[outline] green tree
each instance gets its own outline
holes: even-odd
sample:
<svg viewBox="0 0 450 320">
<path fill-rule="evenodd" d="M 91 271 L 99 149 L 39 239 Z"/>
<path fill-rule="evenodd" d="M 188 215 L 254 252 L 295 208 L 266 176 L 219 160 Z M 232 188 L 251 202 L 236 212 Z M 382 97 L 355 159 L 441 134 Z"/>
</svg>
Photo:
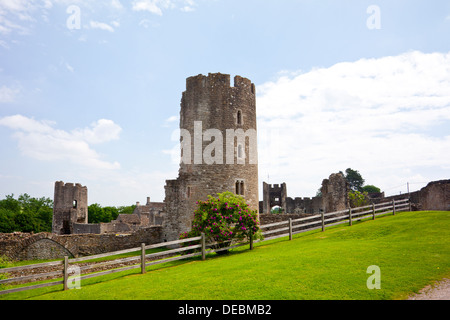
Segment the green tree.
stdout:
<svg viewBox="0 0 450 320">
<path fill-rule="evenodd" d="M 350 191 L 348 195 L 349 197 L 350 206 L 351 208 L 355 208 L 367 205 L 369 204 L 369 201 L 367 192 L 354 191 Z"/>
<path fill-rule="evenodd" d="M 360 173 L 356 170 L 354 170 L 350 168 L 347 168 L 345 172 L 345 177 L 348 182 L 350 186 L 350 189 L 354 191 L 359 191 L 359 192 L 363 191 L 362 188 L 365 182 Z"/>
<path fill-rule="evenodd" d="M 120 206 L 116 209 L 118 209 L 118 213 L 121 214 L 132 214 L 134 211 L 136 207 L 136 205 L 133 205 L 129 206 Z"/>
<path fill-rule="evenodd" d="M 15 213 L 12 211 L 8 209 L 2 208 L 0 208 L 0 233 L 11 233 L 17 230 L 14 219 Z"/>
<path fill-rule="evenodd" d="M 51 199 L 43 197 L 41 198 L 35 198 L 25 193 L 19 196 L 16 200 L 13 195 L 9 195 L 4 199 L 0 201 L 0 232 L 4 232 L 7 233 L 16 231 L 27 232 L 50 232 L 52 225 L 53 202 Z"/>
<path fill-rule="evenodd" d="M 95 203 L 88 206 L 88 222 L 91 223 L 107 223 L 112 221 L 113 220 L 117 219 L 117 218 L 119 214 L 119 209 L 115 207 L 103 207 L 99 204 Z"/>
<path fill-rule="evenodd" d="M 6 198 L 0 201 L 0 208 L 6 209 L 12 211 L 10 212 L 16 213 L 20 212 L 21 206 L 20 208 L 20 203 L 18 200 L 14 199 L 14 194 L 10 195 L 7 195 Z"/>
<path fill-rule="evenodd" d="M 362 188 L 362 189 L 364 192 L 371 193 L 379 193 L 381 192 L 380 188 L 377 187 L 372 185 L 367 185 Z"/>
</svg>

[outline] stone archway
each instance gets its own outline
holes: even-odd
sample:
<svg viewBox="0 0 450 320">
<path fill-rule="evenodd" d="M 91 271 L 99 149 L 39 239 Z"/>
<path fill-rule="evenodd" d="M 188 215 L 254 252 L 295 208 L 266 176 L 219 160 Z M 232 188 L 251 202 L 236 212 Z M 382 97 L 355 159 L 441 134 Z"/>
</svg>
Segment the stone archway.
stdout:
<svg viewBox="0 0 450 320">
<path fill-rule="evenodd" d="M 61 259 L 65 256 L 73 257 L 74 256 L 63 244 L 58 241 L 58 237 L 50 233 L 39 233 L 26 238 L 19 242 L 16 246 L 13 259 L 24 260 L 44 260 Z"/>
</svg>

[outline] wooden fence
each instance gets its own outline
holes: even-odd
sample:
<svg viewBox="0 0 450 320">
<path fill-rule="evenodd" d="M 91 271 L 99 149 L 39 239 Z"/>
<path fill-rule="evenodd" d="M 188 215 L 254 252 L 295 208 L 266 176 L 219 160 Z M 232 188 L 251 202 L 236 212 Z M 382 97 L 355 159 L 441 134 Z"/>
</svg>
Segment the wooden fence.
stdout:
<svg viewBox="0 0 450 320">
<path fill-rule="evenodd" d="M 329 213 L 323 213 L 307 217 L 268 224 L 260 226 L 264 239 L 242 243 L 218 249 L 212 249 L 213 243 L 207 243 L 204 234 L 200 236 L 186 239 L 149 245 L 142 244 L 140 248 L 135 248 L 113 252 L 71 259 L 66 256 L 63 260 L 30 265 L 0 269 L 0 274 L 40 268 L 58 268 L 59 270 L 0 280 L 0 285 L 21 282 L 38 279 L 44 277 L 59 277 L 59 280 L 0 291 L 0 295 L 10 293 L 58 285 L 62 285 L 64 290 L 68 290 L 74 277 L 69 275 L 75 271 L 69 265 L 86 261 L 136 252 L 140 253 L 134 256 L 101 262 L 77 268 L 85 273 L 91 269 L 119 264 L 131 264 L 124 267 L 106 269 L 108 270 L 76 276 L 76 281 L 139 268 L 141 273 L 145 273 L 148 266 L 189 258 L 201 256 L 204 261 L 208 253 L 218 252 L 248 245 L 253 249 L 253 243 L 288 236 L 291 241 L 294 234 L 319 229 L 323 232 L 328 227 L 345 223 L 352 225 L 353 221 L 357 221 L 368 217 L 373 219 L 377 216 L 402 211 L 411 211 L 411 202 L 406 199 L 376 204 Z M 146 254 L 146 250 L 176 246 L 190 243 L 195 243 L 189 245 L 154 253 Z M 187 251 L 191 251 L 190 253 L 178 255 Z"/>
</svg>

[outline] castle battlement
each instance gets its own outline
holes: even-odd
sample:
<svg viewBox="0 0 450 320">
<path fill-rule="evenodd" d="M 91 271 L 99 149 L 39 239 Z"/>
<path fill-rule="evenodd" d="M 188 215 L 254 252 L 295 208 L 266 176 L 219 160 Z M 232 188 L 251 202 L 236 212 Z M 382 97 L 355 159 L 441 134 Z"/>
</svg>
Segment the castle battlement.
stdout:
<svg viewBox="0 0 450 320">
<path fill-rule="evenodd" d="M 255 87 L 253 83 L 249 79 L 236 75 L 234 78 L 234 85 L 235 86 L 231 87 L 230 76 L 229 74 L 215 73 L 209 73 L 207 76 L 200 74 L 199 75 L 190 77 L 186 79 L 186 90 L 183 95 L 187 92 L 195 92 L 201 90 L 208 89 L 208 90 L 216 88 L 219 89 L 243 89 L 249 91 L 254 94 L 255 92 Z"/>
</svg>

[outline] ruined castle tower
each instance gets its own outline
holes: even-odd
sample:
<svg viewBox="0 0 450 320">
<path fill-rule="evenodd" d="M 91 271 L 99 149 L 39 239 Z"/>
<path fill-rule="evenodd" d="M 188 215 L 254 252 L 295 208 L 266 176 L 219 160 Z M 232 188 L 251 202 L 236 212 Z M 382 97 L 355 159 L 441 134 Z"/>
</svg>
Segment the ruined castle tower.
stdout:
<svg viewBox="0 0 450 320">
<path fill-rule="evenodd" d="M 73 234 L 73 223 L 82 223 L 87 224 L 88 222 L 87 187 L 71 183 L 65 183 L 61 181 L 55 182 L 53 215 L 52 228 L 52 232 L 56 234 Z"/>
<path fill-rule="evenodd" d="M 191 77 L 186 80 L 186 91 L 182 93 L 180 119 L 180 128 L 181 160 L 178 179 L 166 181 L 165 192 L 166 213 L 163 232 L 166 241 L 178 239 L 180 233 L 190 231 L 197 200 L 206 200 L 208 195 L 214 195 L 227 191 L 242 195 L 252 209 L 258 210 L 258 185 L 256 105 L 254 84 L 248 79 L 238 76 L 234 77 L 234 86 L 230 86 L 230 75 L 217 73 L 206 76 L 202 75 Z"/>
</svg>

